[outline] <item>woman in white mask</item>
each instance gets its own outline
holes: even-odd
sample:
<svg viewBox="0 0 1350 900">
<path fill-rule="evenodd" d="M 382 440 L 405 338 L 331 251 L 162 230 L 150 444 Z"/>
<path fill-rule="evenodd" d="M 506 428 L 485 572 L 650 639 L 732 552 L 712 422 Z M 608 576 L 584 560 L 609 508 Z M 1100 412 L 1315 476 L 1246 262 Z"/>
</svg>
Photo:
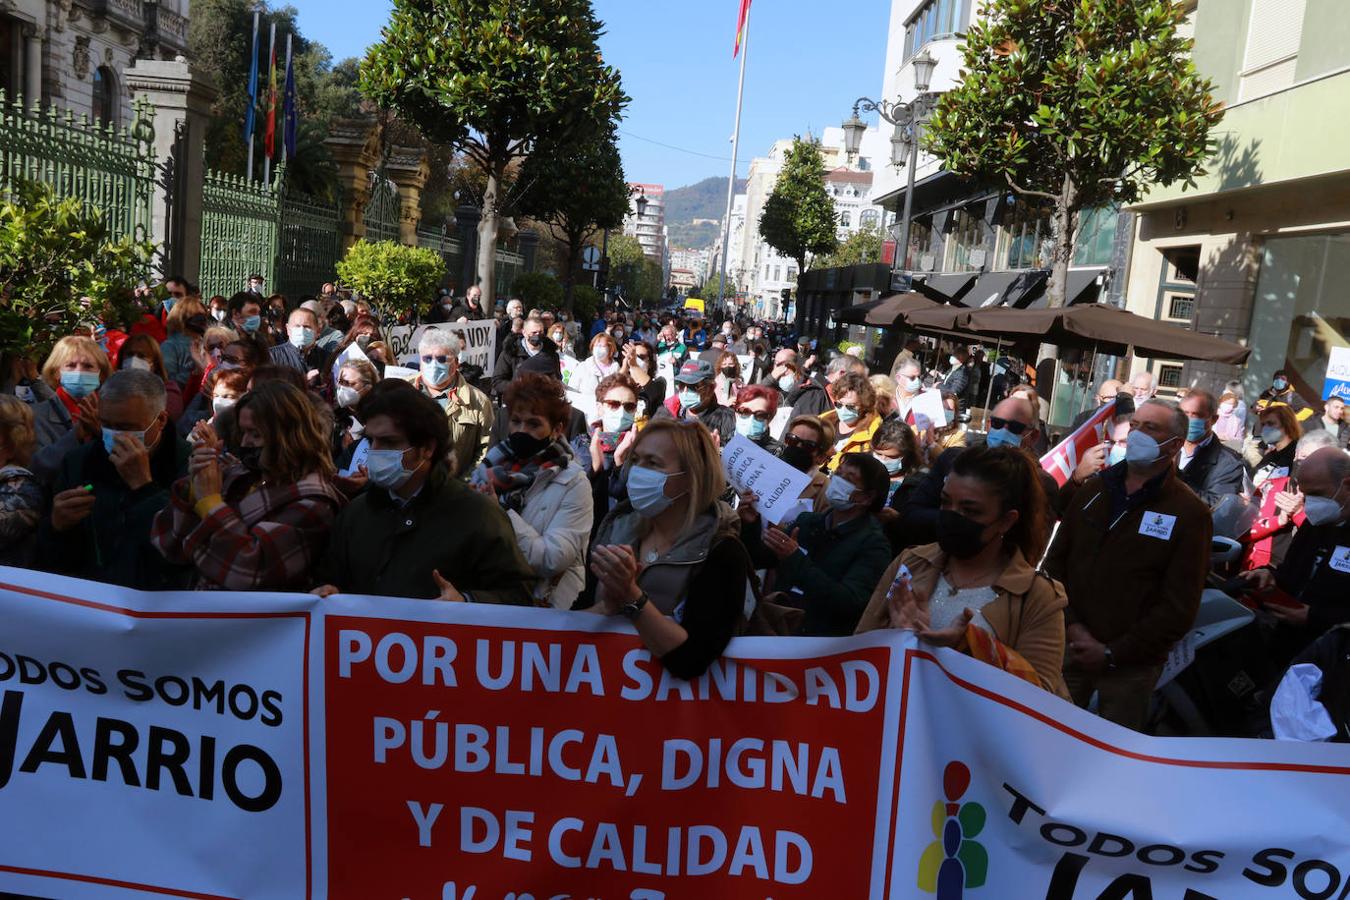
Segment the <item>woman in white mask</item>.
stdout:
<svg viewBox="0 0 1350 900">
<path fill-rule="evenodd" d="M 657 373 L 657 355 L 651 343 L 643 341 L 633 340 L 624 345 L 621 373 L 630 377 L 638 387 L 639 399 L 646 410 L 656 410 L 664 403 L 669 389 L 666 379 Z"/>
<path fill-rule="evenodd" d="M 637 383 L 628 375 L 622 372 L 602 378 L 595 391 L 596 415 L 590 425 L 589 434 L 576 436 L 572 442 L 573 451 L 591 481 L 594 521 L 587 525 L 587 533 L 594 533 L 594 529 L 615 504 L 622 491 L 621 471 L 637 434 L 646 421 Z"/>
<path fill-rule="evenodd" d="M 172 420 L 176 421 L 183 412 L 182 390 L 179 384 L 168 377 L 160 347 L 153 337 L 144 333 L 138 333 L 129 336 L 117 350 L 118 369 L 139 369 L 153 373 L 164 382 L 166 391 L 166 403 L 165 408 Z"/>
<path fill-rule="evenodd" d="M 633 624 L 643 645 L 674 676 L 692 680 L 705 672 L 741 627 L 750 562 L 738 538 L 738 517 L 719 499 L 726 487 L 720 456 L 709 433 L 701 424 L 654 418 L 634 441 L 628 471 L 627 498 L 604 519 L 592 544 L 588 569 L 594 577 L 580 603 L 597 614 L 623 617 Z"/>
<path fill-rule="evenodd" d="M 358 405 L 380 379 L 378 372 L 373 364 L 365 360 L 353 359 L 343 364 L 338 373 L 334 391 L 334 407 L 333 452 L 338 468 L 337 485 L 349 497 L 366 485 L 365 463 L 369 452 L 369 442 L 364 439 L 364 425 L 356 416 Z"/>
<path fill-rule="evenodd" d="M 608 332 L 601 332 L 591 339 L 589 357 L 580 363 L 573 375 L 569 385 L 580 398 L 589 399 L 602 379 L 619 371 L 621 365 L 617 343 Z M 593 411 L 582 409 L 588 413 Z"/>
</svg>

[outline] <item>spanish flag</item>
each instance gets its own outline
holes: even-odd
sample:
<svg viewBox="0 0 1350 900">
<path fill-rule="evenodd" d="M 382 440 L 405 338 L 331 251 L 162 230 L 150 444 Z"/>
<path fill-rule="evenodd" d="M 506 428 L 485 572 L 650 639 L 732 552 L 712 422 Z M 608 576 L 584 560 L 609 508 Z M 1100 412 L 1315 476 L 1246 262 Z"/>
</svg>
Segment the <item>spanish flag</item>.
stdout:
<svg viewBox="0 0 1350 900">
<path fill-rule="evenodd" d="M 264 142 L 265 154 L 268 159 L 276 159 L 276 120 L 278 93 L 277 88 L 277 77 L 275 31 L 275 22 L 271 27 L 271 43 L 269 69 L 269 78 L 267 100 L 267 111 Z"/>
<path fill-rule="evenodd" d="M 749 11 L 752 0 L 740 0 L 740 4 L 733 59 L 739 55 L 746 37 L 746 31 Z"/>
</svg>

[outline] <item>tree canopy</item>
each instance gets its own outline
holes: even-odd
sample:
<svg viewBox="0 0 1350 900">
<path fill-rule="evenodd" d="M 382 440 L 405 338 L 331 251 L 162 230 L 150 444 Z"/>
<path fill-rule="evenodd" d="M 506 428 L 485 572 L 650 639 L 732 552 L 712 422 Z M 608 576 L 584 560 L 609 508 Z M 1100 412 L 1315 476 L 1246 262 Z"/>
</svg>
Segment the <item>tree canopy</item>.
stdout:
<svg viewBox="0 0 1350 900">
<path fill-rule="evenodd" d="M 838 267 L 880 262 L 885 235 L 884 229 L 880 226 L 871 228 L 863 228 L 853 233 L 832 252 L 815 260 L 816 265 L 823 268 Z"/>
<path fill-rule="evenodd" d="M 765 202 L 759 225 L 760 234 L 771 247 L 797 262 L 799 272 L 806 271 L 810 256 L 829 253 L 837 247 L 837 220 L 833 201 L 827 194 L 824 181 L 826 173 L 819 145 L 816 141 L 796 137 L 788 151 L 774 188 Z"/>
</svg>

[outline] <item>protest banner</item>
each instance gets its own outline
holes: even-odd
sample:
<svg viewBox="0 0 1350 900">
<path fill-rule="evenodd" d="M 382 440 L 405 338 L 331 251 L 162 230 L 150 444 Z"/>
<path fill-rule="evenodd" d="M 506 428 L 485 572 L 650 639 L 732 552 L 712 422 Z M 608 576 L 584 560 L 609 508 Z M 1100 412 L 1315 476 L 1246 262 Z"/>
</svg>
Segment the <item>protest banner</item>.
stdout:
<svg viewBox="0 0 1350 900">
<path fill-rule="evenodd" d="M 399 364 L 406 366 L 418 360 L 418 348 L 423 334 L 430 328 L 454 332 L 460 336 L 463 346 L 460 360 L 462 364 L 477 365 L 490 375 L 495 364 L 496 350 L 497 323 L 492 318 L 465 322 L 450 322 L 420 325 L 401 325 L 388 329 L 386 336 L 391 350 Z"/>
<path fill-rule="evenodd" d="M 1350 765 L 1341 746 L 1292 742 L 1147 737 L 1109 724 L 993 667 L 894 630 L 844 638 L 738 638 L 702 677 L 687 682 L 668 675 L 623 620 L 569 612 L 379 598 L 214 592 L 145 594 L 22 570 L 0 570 L 0 893 L 60 898 L 513 898 L 909 898 L 1029 900 L 1192 900 L 1344 897 L 1350 877 L 1350 839 L 1342 826 L 1350 794 Z"/>
<path fill-rule="evenodd" d="M 1061 488 L 1069 481 L 1083 456 L 1087 451 L 1105 440 L 1105 432 L 1115 413 L 1115 402 L 1101 406 L 1094 415 L 1040 458 L 1040 466 L 1055 479 Z"/>
<path fill-rule="evenodd" d="M 340 370 L 348 361 L 357 360 L 369 362 L 369 358 L 357 343 L 352 343 L 337 356 L 331 368 L 331 378 L 334 384 L 338 383 Z"/>
<path fill-rule="evenodd" d="M 921 392 L 913 398 L 909 412 L 914 417 L 913 421 L 917 422 L 919 416 L 925 416 L 932 426 L 940 428 L 946 424 L 945 410 L 940 389 L 929 389 Z"/>
<path fill-rule="evenodd" d="M 1331 347 L 1329 355 L 1329 359 L 1325 374 L 1322 396 L 1324 401 L 1333 397 L 1339 397 L 1343 400 L 1350 401 L 1350 347 Z"/>
<path fill-rule="evenodd" d="M 757 506 L 764 520 L 778 525 L 788 509 L 793 506 L 811 481 L 810 475 L 794 468 L 742 435 L 737 434 L 722 449 L 722 461 L 728 481 L 738 493 L 751 490 L 758 496 Z"/>
</svg>

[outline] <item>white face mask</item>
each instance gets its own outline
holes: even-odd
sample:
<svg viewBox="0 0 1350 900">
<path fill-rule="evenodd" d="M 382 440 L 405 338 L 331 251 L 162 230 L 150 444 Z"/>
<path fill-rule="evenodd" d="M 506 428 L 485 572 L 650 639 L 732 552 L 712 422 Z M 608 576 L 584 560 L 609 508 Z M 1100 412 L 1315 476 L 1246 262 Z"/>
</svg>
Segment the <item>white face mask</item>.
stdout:
<svg viewBox="0 0 1350 900">
<path fill-rule="evenodd" d="M 237 402 L 236 398 L 222 397 L 213 397 L 212 404 L 213 415 L 219 415 L 224 411 L 233 408 Z"/>
<path fill-rule="evenodd" d="M 152 370 L 152 366 L 150 362 L 140 357 L 129 357 L 124 368 L 133 370 L 148 371 Z"/>
</svg>

